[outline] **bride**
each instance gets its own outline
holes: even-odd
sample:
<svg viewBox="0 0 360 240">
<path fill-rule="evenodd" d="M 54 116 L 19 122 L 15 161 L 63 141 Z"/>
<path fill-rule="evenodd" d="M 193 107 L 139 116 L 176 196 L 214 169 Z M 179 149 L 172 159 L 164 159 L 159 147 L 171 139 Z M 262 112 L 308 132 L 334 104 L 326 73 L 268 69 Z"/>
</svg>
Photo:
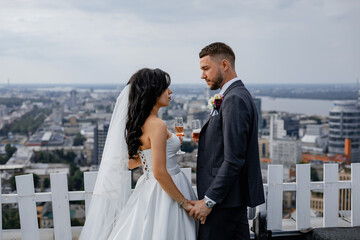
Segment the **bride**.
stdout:
<svg viewBox="0 0 360 240">
<path fill-rule="evenodd" d="M 84 240 L 94 239 L 99 240 L 103 239 L 140 240 L 150 239 L 159 240 L 175 239 L 182 240 L 196 240 L 196 223 L 187 213 L 192 207 L 190 201 L 196 198 L 189 181 L 179 168 L 176 162 L 176 153 L 180 146 L 180 139 L 167 130 L 166 124 L 158 116 L 159 109 L 169 105 L 172 92 L 169 88 L 170 82 L 170 76 L 165 72 L 159 69 L 141 69 L 133 75 L 119 96 L 114 109 L 105 145 L 100 167 L 85 224 L 79 239 Z M 143 174 L 139 179 L 133 192 L 129 198 L 129 176 L 127 168 L 131 169 L 142 166 Z"/>
</svg>

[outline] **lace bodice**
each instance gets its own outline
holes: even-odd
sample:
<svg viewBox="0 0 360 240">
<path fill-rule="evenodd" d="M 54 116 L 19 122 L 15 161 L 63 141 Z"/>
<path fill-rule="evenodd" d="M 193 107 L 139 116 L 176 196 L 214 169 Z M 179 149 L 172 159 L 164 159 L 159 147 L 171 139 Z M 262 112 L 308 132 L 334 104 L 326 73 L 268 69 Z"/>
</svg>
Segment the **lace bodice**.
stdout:
<svg viewBox="0 0 360 240">
<path fill-rule="evenodd" d="M 172 135 L 168 140 L 167 138 L 166 153 L 166 166 L 167 170 L 170 175 L 175 175 L 179 173 L 180 169 L 176 161 L 176 152 L 179 150 L 181 143 L 178 137 L 174 134 L 172 134 Z M 145 150 L 141 150 L 140 149 L 139 154 L 142 164 L 142 168 L 145 175 L 145 178 L 148 179 L 153 175 L 152 169 L 151 154 L 151 149 L 147 149 Z"/>
</svg>

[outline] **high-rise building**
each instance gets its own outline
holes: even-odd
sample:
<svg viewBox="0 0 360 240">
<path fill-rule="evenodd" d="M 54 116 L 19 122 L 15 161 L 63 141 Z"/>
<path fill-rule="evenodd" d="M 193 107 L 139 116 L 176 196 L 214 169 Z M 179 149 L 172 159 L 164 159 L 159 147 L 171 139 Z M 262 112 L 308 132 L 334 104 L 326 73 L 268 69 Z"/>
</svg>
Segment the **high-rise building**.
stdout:
<svg viewBox="0 0 360 240">
<path fill-rule="evenodd" d="M 286 132 L 284 128 L 284 121 L 280 120 L 277 115 L 271 115 L 270 118 L 270 140 L 274 139 L 278 139 L 283 138 L 286 136 Z"/>
<path fill-rule="evenodd" d="M 299 140 L 293 139 L 289 139 L 283 138 L 285 139 L 279 139 L 271 140 L 271 145 L 270 149 L 271 149 L 270 153 L 271 163 L 275 164 L 294 165 L 300 162 L 301 160 L 301 143 Z"/>
<path fill-rule="evenodd" d="M 351 139 L 351 163 L 360 162 L 360 112 L 359 103 L 356 101 L 335 101 L 333 106 L 330 111 L 329 128 L 329 153 L 338 154 L 344 154 L 345 150 L 345 139 Z"/>
<path fill-rule="evenodd" d="M 291 116 L 285 116 L 275 115 L 277 114 L 270 116 L 270 134 L 274 134 L 272 136 L 274 139 L 287 137 L 296 138 L 296 140 L 299 136 L 299 129 L 300 127 L 299 120 Z"/>
<path fill-rule="evenodd" d="M 286 132 L 286 135 L 291 137 L 294 138 L 299 138 L 299 134 L 300 122 L 299 120 L 293 117 L 289 116 L 284 116 L 286 117 L 282 117 L 282 119 L 284 122 L 284 128 Z"/>
<path fill-rule="evenodd" d="M 108 130 L 109 128 L 109 124 L 107 123 L 98 123 L 94 129 L 94 148 L 93 161 L 93 165 L 99 165 L 101 161 L 102 155 L 104 148 L 105 142 L 107 135 Z"/>
<path fill-rule="evenodd" d="M 292 131 L 287 132 L 286 126 L 286 122 L 290 120 L 290 123 L 296 123 L 292 118 L 288 118 L 281 116 L 275 115 L 270 116 L 270 127 L 269 150 L 270 154 L 271 162 L 275 164 L 280 164 L 293 165 L 301 161 L 301 142 L 295 138 L 296 135 L 292 134 Z M 296 124 L 287 124 L 291 126 L 290 130 L 294 130 L 294 125 L 296 126 Z M 297 124 L 299 124 L 298 120 Z"/>
<path fill-rule="evenodd" d="M 76 90 L 71 90 L 70 94 L 71 98 L 71 106 L 76 106 L 76 97 L 77 93 Z"/>
</svg>

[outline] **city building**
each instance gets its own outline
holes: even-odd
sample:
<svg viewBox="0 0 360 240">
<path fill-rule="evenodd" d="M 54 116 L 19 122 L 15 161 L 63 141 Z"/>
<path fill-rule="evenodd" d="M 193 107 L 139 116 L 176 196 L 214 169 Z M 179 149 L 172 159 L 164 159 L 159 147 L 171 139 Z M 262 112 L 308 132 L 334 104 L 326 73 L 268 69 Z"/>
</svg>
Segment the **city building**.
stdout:
<svg viewBox="0 0 360 240">
<path fill-rule="evenodd" d="M 301 143 L 299 140 L 285 139 L 272 139 L 271 142 L 270 153 L 271 163 L 275 164 L 294 165 L 300 162 L 301 162 Z"/>
<path fill-rule="evenodd" d="M 0 118 L 4 117 L 8 115 L 8 107 L 7 109 L 6 105 L 0 105 Z"/>
<path fill-rule="evenodd" d="M 333 106 L 330 111 L 329 128 L 329 153 L 336 154 L 344 154 L 345 148 L 345 139 L 351 140 L 351 162 L 360 162 L 360 112 L 359 103 L 355 101 L 335 101 Z"/>
<path fill-rule="evenodd" d="M 71 90 L 70 94 L 71 98 L 71 106 L 76 106 L 76 101 L 77 91 L 75 90 Z"/>
<path fill-rule="evenodd" d="M 19 147 L 15 153 L 12 156 L 6 163 L 6 165 L 20 165 L 18 164 L 25 166 L 25 167 L 30 166 L 32 160 L 34 156 L 34 152 L 30 149 L 22 146 L 23 147 Z"/>
<path fill-rule="evenodd" d="M 302 152 L 305 153 L 318 154 L 322 154 L 326 152 L 327 151 L 328 143 L 328 135 L 323 133 L 323 126 L 321 125 L 316 125 L 310 124 L 312 125 L 307 125 L 306 128 L 305 135 L 301 138 L 302 148 Z"/>
<path fill-rule="evenodd" d="M 259 157 L 262 158 L 268 158 L 270 157 L 269 144 L 269 139 L 267 138 L 261 138 L 258 140 L 259 146 Z"/>
<path fill-rule="evenodd" d="M 26 146 L 60 146 L 64 145 L 65 141 L 65 139 L 64 132 L 60 130 L 58 131 L 53 131 L 50 129 L 44 129 L 41 131 L 37 132 L 31 136 L 29 140 L 27 141 Z"/>
<path fill-rule="evenodd" d="M 107 123 L 97 123 L 96 127 L 94 129 L 94 145 L 93 164 L 95 165 L 99 165 L 101 161 L 103 151 L 106 139 L 107 133 L 109 128 L 109 124 Z"/>
<path fill-rule="evenodd" d="M 339 210 L 342 211 L 346 211 L 351 210 L 351 189 L 340 189 L 339 192 Z M 339 172 L 339 180 L 342 181 L 350 181 L 351 179 L 351 169 L 349 165 L 345 165 Z"/>
<path fill-rule="evenodd" d="M 65 134 L 70 135 L 75 135 L 79 133 L 80 132 L 79 125 L 79 124 L 76 117 L 74 116 L 70 116 L 68 120 L 66 118 L 66 120 L 63 124 Z"/>
<path fill-rule="evenodd" d="M 69 176 L 70 172 L 70 168 L 69 164 L 55 163 L 31 163 L 31 165 L 24 170 L 25 175 L 26 174 L 35 174 L 39 177 L 40 183 L 40 187 L 43 188 L 43 182 L 45 178 L 49 178 L 50 174 L 55 173 L 61 173 L 66 172 Z"/>
<path fill-rule="evenodd" d="M 275 139 L 278 138 L 283 138 L 287 136 L 293 138 L 299 138 L 299 135 L 300 121 L 293 116 L 289 115 L 272 114 L 270 117 L 270 131 L 273 131 L 273 136 Z"/>
<path fill-rule="evenodd" d="M 279 164 L 292 165 L 301 162 L 301 141 L 297 140 L 298 135 L 294 133 L 297 125 L 297 134 L 298 134 L 299 121 L 296 122 L 293 118 L 284 116 L 280 116 L 276 114 L 270 116 L 270 129 L 269 144 L 269 148 L 271 163 L 275 164 Z"/>
<path fill-rule="evenodd" d="M 311 209 L 317 212 L 321 216 L 323 216 L 323 209 L 324 205 L 323 200 L 323 191 L 317 190 L 318 191 L 313 191 L 311 192 L 310 205 Z M 339 189 L 339 206 L 338 210 L 341 211 L 347 211 L 351 210 L 351 189 Z M 351 170 L 349 166 L 345 166 L 339 170 L 339 180 L 342 181 L 350 181 L 351 179 Z"/>
</svg>

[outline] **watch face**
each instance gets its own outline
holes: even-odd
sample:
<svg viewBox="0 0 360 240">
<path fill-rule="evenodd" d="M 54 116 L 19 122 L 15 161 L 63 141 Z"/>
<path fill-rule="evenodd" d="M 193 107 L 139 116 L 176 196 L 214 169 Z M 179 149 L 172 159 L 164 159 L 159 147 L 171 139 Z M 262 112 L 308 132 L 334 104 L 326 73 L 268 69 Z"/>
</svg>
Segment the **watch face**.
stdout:
<svg viewBox="0 0 360 240">
<path fill-rule="evenodd" d="M 209 200 L 208 202 L 207 200 L 206 205 L 208 208 L 212 208 L 213 206 L 213 202 L 212 204 Z"/>
</svg>

